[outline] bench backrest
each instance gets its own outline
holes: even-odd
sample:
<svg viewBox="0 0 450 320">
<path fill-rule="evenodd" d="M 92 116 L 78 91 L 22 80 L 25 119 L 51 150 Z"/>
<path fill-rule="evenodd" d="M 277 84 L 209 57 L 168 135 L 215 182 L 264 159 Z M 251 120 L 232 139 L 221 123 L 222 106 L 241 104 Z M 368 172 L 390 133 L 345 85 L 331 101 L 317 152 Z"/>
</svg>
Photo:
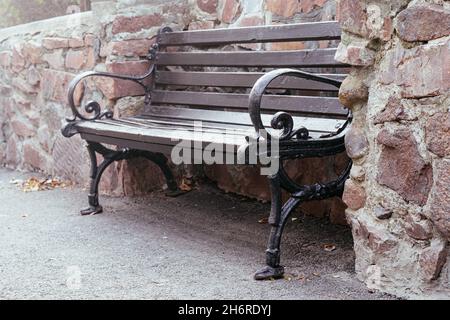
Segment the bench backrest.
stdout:
<svg viewBox="0 0 450 320">
<path fill-rule="evenodd" d="M 319 41 L 328 40 L 336 46 L 342 35 L 337 21 L 324 22 L 208 30 L 172 32 L 168 29 L 163 30 L 157 40 L 159 47 L 153 60 L 157 67 L 155 75 L 155 87 L 152 93 L 152 107 L 146 112 L 173 115 L 183 113 L 181 117 L 198 117 L 212 119 L 218 116 L 227 117 L 224 113 L 216 113 L 223 110 L 247 113 L 249 91 L 257 80 L 266 72 L 273 69 L 291 67 L 326 75 L 331 78 L 344 79 L 347 66 L 334 60 L 336 48 L 320 48 Z M 348 113 L 337 100 L 337 88 L 331 85 L 304 79 L 285 77 L 273 82 L 262 103 L 263 110 L 269 114 L 279 111 L 285 111 L 295 115 L 345 119 Z M 316 48 L 284 51 L 269 50 L 281 42 L 292 42 L 305 43 L 315 41 Z M 243 121 L 235 112 L 231 112 L 226 120 L 233 124 Z M 184 112 L 180 108 L 160 107 L 164 105 L 190 107 Z M 247 122 L 248 115 L 242 115 Z"/>
</svg>

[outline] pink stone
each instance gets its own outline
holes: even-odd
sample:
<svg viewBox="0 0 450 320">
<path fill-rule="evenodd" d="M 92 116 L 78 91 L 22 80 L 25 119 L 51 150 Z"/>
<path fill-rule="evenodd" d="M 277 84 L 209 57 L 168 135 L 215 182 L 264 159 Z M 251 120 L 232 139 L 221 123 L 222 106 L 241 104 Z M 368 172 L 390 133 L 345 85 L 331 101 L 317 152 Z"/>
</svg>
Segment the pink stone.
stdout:
<svg viewBox="0 0 450 320">
<path fill-rule="evenodd" d="M 151 47 L 155 43 L 155 39 L 147 40 L 149 39 L 139 39 L 137 40 L 132 40 L 113 42 L 110 44 L 111 48 L 111 54 L 120 56 L 133 57 L 143 57 L 147 56 Z"/>
<path fill-rule="evenodd" d="M 448 112 L 439 112 L 429 118 L 426 124 L 426 142 L 428 150 L 429 150 L 440 157 L 446 157 L 450 156 L 450 116 Z"/>
<path fill-rule="evenodd" d="M 357 0 L 339 0 L 337 8 L 337 19 L 340 23 L 343 30 L 365 37 L 368 36 L 367 23 L 367 13 L 365 5 L 363 1 Z"/>
<path fill-rule="evenodd" d="M 427 41 L 450 35 L 450 9 L 444 9 L 443 5 L 428 4 L 423 4 L 419 5 L 414 5 L 407 8 L 398 14 L 396 22 L 396 29 L 399 36 L 402 40 L 411 42 L 422 41 Z"/>
<path fill-rule="evenodd" d="M 402 104 L 400 99 L 394 96 L 390 96 L 384 110 L 375 116 L 374 124 L 381 124 L 387 122 L 391 122 L 405 120 L 411 120 L 405 112 L 405 110 Z"/>
<path fill-rule="evenodd" d="M 356 127 L 352 127 L 345 137 L 345 144 L 347 153 L 350 158 L 354 159 L 358 159 L 362 157 L 368 153 L 368 142 L 366 137 L 364 133 L 360 128 Z"/>
<path fill-rule="evenodd" d="M 415 203 L 423 207 L 426 203 L 433 183 L 433 171 L 431 165 L 425 162 L 422 158 L 418 150 L 417 143 L 412 132 L 406 129 L 401 129 L 397 130 L 392 133 L 385 129 L 378 134 L 377 140 L 383 147 L 379 160 L 377 180 L 380 184 L 386 186 L 395 191 L 406 201 Z"/>
<path fill-rule="evenodd" d="M 352 75 L 348 75 L 344 80 L 340 88 L 339 95 L 339 100 L 342 104 L 348 108 L 352 109 L 358 104 L 363 103 L 367 101 L 369 96 L 368 87 L 363 83 L 362 79 Z"/>
<path fill-rule="evenodd" d="M 151 15 L 139 16 L 135 17 L 117 16 L 113 22 L 112 27 L 112 33 L 115 34 L 127 32 L 138 32 L 144 29 L 149 29 L 153 27 L 161 26 L 163 23 L 163 17 L 158 14 L 153 14 Z"/>
<path fill-rule="evenodd" d="M 127 96 L 135 96 L 144 94 L 142 87 L 135 83 L 130 81 L 97 78 L 96 83 L 99 88 L 108 99 L 114 99 Z M 108 63 L 107 68 L 108 72 L 127 75 L 143 75 L 148 71 L 150 66 L 150 62 L 145 60 L 139 61 L 117 62 Z"/>
<path fill-rule="evenodd" d="M 22 53 L 24 57 L 25 58 L 31 62 L 29 63 L 36 64 L 41 63 L 42 61 L 43 48 L 37 44 L 29 42 L 27 42 L 22 45 Z"/>
<path fill-rule="evenodd" d="M 23 152 L 23 159 L 24 163 L 30 165 L 32 168 L 37 169 L 43 169 L 44 163 L 45 161 L 41 153 L 36 146 L 32 143 L 28 141 L 24 143 Z"/>
<path fill-rule="evenodd" d="M 84 51 L 75 51 L 71 50 L 67 52 L 65 62 L 65 67 L 68 69 L 81 70 L 83 67 L 86 61 L 86 59 Z"/>
<path fill-rule="evenodd" d="M 361 43 L 352 43 L 346 46 L 342 42 L 339 46 L 336 53 L 335 59 L 340 62 L 354 66 L 365 67 L 373 65 L 375 58 L 375 52 L 367 47 L 366 41 Z"/>
<path fill-rule="evenodd" d="M 25 121 L 27 120 L 21 120 L 15 119 L 10 122 L 10 124 L 12 129 L 15 134 L 22 137 L 31 137 L 35 135 L 36 131 L 30 124 Z"/>
<path fill-rule="evenodd" d="M 9 51 L 4 51 L 0 52 L 0 66 L 4 67 L 9 67 L 11 63 L 12 57 L 11 59 L 12 53 Z"/>
<path fill-rule="evenodd" d="M 411 98 L 418 99 L 428 97 L 432 97 L 444 94 L 450 90 L 450 64 L 442 62 L 450 60 L 450 40 L 443 42 L 423 45 L 410 49 L 405 49 L 398 47 L 394 50 L 388 51 L 383 62 L 385 64 L 379 73 L 379 81 L 383 84 L 395 84 L 401 88 L 401 96 L 404 98 Z"/>
<path fill-rule="evenodd" d="M 58 38 L 54 37 L 56 38 L 44 38 L 42 41 L 43 47 L 49 50 L 68 48 L 69 48 L 69 39 L 65 38 Z"/>
<path fill-rule="evenodd" d="M 221 15 L 220 16 L 221 21 L 227 23 L 231 23 L 236 20 L 237 17 L 240 11 L 240 5 L 239 1 L 235 0 L 225 0 L 224 3 Z"/>
<path fill-rule="evenodd" d="M 84 45 L 87 46 L 93 47 L 95 43 L 95 42 L 97 39 L 97 37 L 92 34 L 87 34 L 86 36 L 85 34 L 84 41 Z"/>
<path fill-rule="evenodd" d="M 89 47 L 84 51 L 85 59 L 85 69 L 92 69 L 97 65 L 98 57 L 98 53 L 93 47 Z"/>
<path fill-rule="evenodd" d="M 6 163 L 11 166 L 15 167 L 19 163 L 20 159 L 20 157 L 18 149 L 20 147 L 20 143 L 17 138 L 17 137 L 13 135 L 8 138 L 6 148 Z"/>
<path fill-rule="evenodd" d="M 18 73 L 22 71 L 26 66 L 26 61 L 22 54 L 21 53 L 18 48 L 14 48 L 12 52 L 11 65 L 11 70 L 16 73 Z"/>
<path fill-rule="evenodd" d="M 275 14 L 279 16 L 282 16 L 287 18 L 291 17 L 300 10 L 299 5 L 299 1 L 297 0 L 288 0 L 284 1 L 274 0 L 267 0 L 266 5 L 268 10 Z M 306 1 L 309 2 L 311 1 Z"/>
<path fill-rule="evenodd" d="M 210 14 L 216 13 L 217 10 L 218 0 L 197 0 L 197 5 L 201 10 Z"/>
<path fill-rule="evenodd" d="M 190 23 L 189 26 L 189 30 L 200 30 L 209 29 L 213 29 L 215 25 L 214 26 L 214 21 L 206 20 L 204 21 L 195 21 Z"/>
<path fill-rule="evenodd" d="M 85 43 L 83 39 L 81 38 L 70 38 L 69 41 L 69 47 L 74 48 L 80 48 L 85 46 Z"/>
<path fill-rule="evenodd" d="M 419 263 L 423 279 L 429 282 L 438 278 L 445 263 L 447 258 L 447 253 L 446 246 L 445 242 L 437 241 L 432 241 L 430 246 L 422 251 L 419 257 Z"/>
<path fill-rule="evenodd" d="M 408 214 L 404 220 L 403 225 L 407 234 L 412 238 L 418 240 L 428 240 L 432 238 L 433 234 L 433 228 L 431 222 L 425 219 L 416 221 L 412 215 Z"/>
<path fill-rule="evenodd" d="M 431 202 L 429 214 L 433 222 L 439 231 L 450 241 L 450 161 L 445 160 L 438 165 L 436 169 L 436 182 Z"/>
<path fill-rule="evenodd" d="M 42 75 L 41 88 L 43 96 L 45 99 L 53 101 L 60 102 L 67 104 L 67 96 L 68 86 L 70 82 L 74 77 L 74 75 L 66 72 L 52 70 L 46 69 L 42 69 Z"/>
<path fill-rule="evenodd" d="M 358 184 L 356 183 L 352 180 L 347 180 L 344 191 L 343 197 L 343 201 L 348 207 L 349 208 L 353 210 L 358 210 L 364 207 L 366 202 L 366 194 L 365 189 Z"/>
</svg>

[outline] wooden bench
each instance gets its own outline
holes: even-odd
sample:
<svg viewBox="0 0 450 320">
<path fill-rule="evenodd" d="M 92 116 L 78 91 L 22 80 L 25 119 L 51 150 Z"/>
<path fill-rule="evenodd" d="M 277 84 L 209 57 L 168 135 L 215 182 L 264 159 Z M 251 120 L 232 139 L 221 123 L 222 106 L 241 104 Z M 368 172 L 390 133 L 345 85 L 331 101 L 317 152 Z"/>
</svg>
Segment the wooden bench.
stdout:
<svg viewBox="0 0 450 320">
<path fill-rule="evenodd" d="M 289 177 L 283 167 L 283 161 L 289 159 L 333 156 L 344 151 L 344 138 L 352 116 L 338 101 L 337 93 L 345 74 L 346 66 L 334 60 L 336 48 L 283 51 L 259 50 L 264 46 L 270 48 L 270 43 L 298 41 L 304 42 L 324 40 L 339 41 L 341 30 L 335 21 L 326 22 L 241 28 L 175 32 L 166 27 L 159 32 L 155 44 L 150 48 L 148 58 L 152 63 L 147 73 L 141 76 L 129 76 L 99 72 L 82 73 L 72 81 L 69 91 L 69 103 L 74 115 L 62 130 L 64 136 L 70 137 L 78 133 L 87 143 L 92 167 L 88 209 L 82 211 L 83 216 L 102 212 L 98 197 L 98 185 L 103 172 L 112 162 L 135 157 L 145 157 L 158 165 L 166 177 L 169 196 L 181 193 L 167 163 L 167 157 L 180 139 L 191 141 L 197 139 L 194 130 L 197 121 L 202 121 L 201 140 L 195 147 L 202 150 L 212 143 L 221 144 L 227 154 L 238 154 L 247 164 L 252 156 L 262 157 L 264 151 L 251 147 L 264 141 L 272 146 L 275 140 L 279 145 L 279 153 L 264 152 L 279 162 L 279 170 L 269 176 L 272 198 L 269 222 L 272 228 L 266 253 L 267 266 L 256 273 L 255 279 L 280 278 L 285 270 L 280 264 L 280 244 L 282 232 L 290 213 L 303 201 L 323 199 L 341 195 L 351 167 L 350 162 L 340 177 L 334 181 L 306 186 L 298 184 Z M 97 102 L 88 102 L 83 107 L 75 106 L 74 94 L 78 84 L 87 77 L 107 77 L 136 82 L 145 92 L 145 110 L 139 115 L 115 120 L 111 111 L 103 111 Z M 292 196 L 286 203 L 282 204 L 282 189 Z M 103 163 L 97 164 L 97 153 L 103 156 Z M 104 145 L 117 145 L 118 149 L 110 149 Z M 232 129 L 232 134 L 223 134 Z"/>
</svg>

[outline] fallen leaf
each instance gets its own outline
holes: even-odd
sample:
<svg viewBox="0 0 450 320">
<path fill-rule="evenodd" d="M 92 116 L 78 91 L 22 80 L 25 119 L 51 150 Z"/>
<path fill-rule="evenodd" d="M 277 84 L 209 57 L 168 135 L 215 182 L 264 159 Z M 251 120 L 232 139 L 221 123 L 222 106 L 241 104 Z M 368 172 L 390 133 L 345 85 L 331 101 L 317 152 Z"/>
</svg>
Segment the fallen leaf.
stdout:
<svg viewBox="0 0 450 320">
<path fill-rule="evenodd" d="M 266 217 L 264 218 L 263 218 L 259 220 L 258 219 L 258 223 L 263 224 L 268 224 L 268 218 Z"/>
<path fill-rule="evenodd" d="M 324 250 L 328 252 L 332 252 L 332 251 L 336 250 L 336 246 L 333 244 L 324 244 L 323 247 Z"/>
<path fill-rule="evenodd" d="M 185 179 L 183 179 L 179 187 L 181 191 L 183 191 L 187 192 L 192 190 L 191 184 Z"/>
<path fill-rule="evenodd" d="M 291 281 L 297 277 L 295 274 L 291 274 L 287 273 L 288 274 L 284 274 L 283 278 L 288 281 Z"/>
<path fill-rule="evenodd" d="M 21 181 L 20 183 L 15 183 L 20 185 L 23 192 L 32 192 L 39 191 L 52 190 L 58 188 L 63 188 L 70 184 L 71 183 L 65 182 L 61 182 L 60 180 L 53 178 L 40 179 L 33 177 L 25 181 Z"/>
</svg>

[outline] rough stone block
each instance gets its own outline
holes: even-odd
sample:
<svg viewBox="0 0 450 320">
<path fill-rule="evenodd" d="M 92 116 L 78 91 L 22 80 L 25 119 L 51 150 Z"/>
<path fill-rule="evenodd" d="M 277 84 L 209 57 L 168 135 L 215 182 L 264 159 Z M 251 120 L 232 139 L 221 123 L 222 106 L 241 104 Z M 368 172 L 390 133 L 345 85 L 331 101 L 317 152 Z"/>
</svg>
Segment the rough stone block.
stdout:
<svg viewBox="0 0 450 320">
<path fill-rule="evenodd" d="M 352 180 L 347 180 L 344 191 L 343 197 L 343 201 L 348 207 L 349 208 L 356 211 L 364 207 L 366 202 L 366 193 L 364 188 Z"/>
<path fill-rule="evenodd" d="M 398 35 L 402 40 L 411 42 L 422 41 L 427 41 L 450 35 L 450 9 L 445 9 L 443 5 L 427 4 L 419 4 L 410 6 L 398 14 L 396 21 L 396 28 Z"/>
<path fill-rule="evenodd" d="M 111 50 L 110 48 L 110 53 L 114 55 L 129 57 L 145 57 L 148 55 L 150 47 L 155 43 L 155 39 L 147 40 L 149 39 L 139 39 L 135 40 L 132 40 L 113 42 L 110 44 Z"/>
<path fill-rule="evenodd" d="M 437 167 L 436 172 L 436 181 L 430 207 L 429 215 L 437 228 L 449 241 L 450 239 L 450 161 L 445 160 L 441 162 Z"/>
<path fill-rule="evenodd" d="M 386 128 L 378 134 L 377 141 L 383 146 L 378 165 L 378 170 L 377 181 L 382 185 L 386 186 L 400 194 L 405 201 L 411 202 L 423 206 L 427 201 L 430 190 L 433 183 L 433 173 L 431 165 L 425 162 L 418 151 L 417 143 L 412 132 L 406 129 L 400 129 L 390 133 Z"/>
<path fill-rule="evenodd" d="M 138 32 L 145 29 L 149 29 L 153 27 L 161 26 L 164 22 L 163 17 L 159 14 L 150 14 L 152 15 L 138 16 L 133 17 L 123 16 L 116 16 L 113 22 L 112 27 L 112 33 L 115 34 L 129 32 L 127 33 Z"/>
<path fill-rule="evenodd" d="M 65 38 L 60 38 L 56 37 L 54 38 L 46 38 L 42 39 L 42 43 L 43 47 L 49 50 L 62 49 L 69 48 L 69 39 Z"/>
<path fill-rule="evenodd" d="M 426 124 L 426 142 L 428 150 L 432 152 L 440 157 L 450 157 L 450 116 L 448 112 L 439 112 L 429 118 Z"/>
</svg>

